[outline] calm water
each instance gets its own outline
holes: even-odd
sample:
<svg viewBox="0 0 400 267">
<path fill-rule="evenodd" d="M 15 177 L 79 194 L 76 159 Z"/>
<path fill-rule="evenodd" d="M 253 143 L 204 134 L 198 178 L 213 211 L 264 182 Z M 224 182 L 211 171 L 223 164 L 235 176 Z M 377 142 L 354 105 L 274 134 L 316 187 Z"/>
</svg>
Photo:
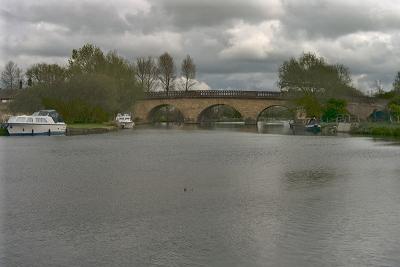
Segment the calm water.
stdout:
<svg viewBox="0 0 400 267">
<path fill-rule="evenodd" d="M 307 136 L 268 135 L 238 130 L 223 130 L 135 129 L 110 134 L 67 137 L 42 137 L 0 138 L 0 266 L 400 266 L 400 146 L 392 143 L 363 138 Z"/>
</svg>

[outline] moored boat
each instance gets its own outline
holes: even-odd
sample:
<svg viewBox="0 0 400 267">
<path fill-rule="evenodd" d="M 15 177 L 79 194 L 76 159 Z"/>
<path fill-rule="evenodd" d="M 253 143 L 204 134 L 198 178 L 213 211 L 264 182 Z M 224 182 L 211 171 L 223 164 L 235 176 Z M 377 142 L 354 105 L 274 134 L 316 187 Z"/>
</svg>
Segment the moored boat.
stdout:
<svg viewBox="0 0 400 267">
<path fill-rule="evenodd" d="M 135 125 L 133 121 L 132 120 L 131 115 L 126 113 L 124 114 L 118 113 L 115 119 L 117 126 L 123 129 L 132 129 L 134 126 Z"/>
<path fill-rule="evenodd" d="M 304 122 L 305 121 L 297 121 L 299 122 L 292 121 L 289 123 L 291 128 L 294 134 L 295 133 L 299 132 L 301 133 L 305 131 L 307 132 L 318 133 L 321 131 L 321 126 L 317 120 L 318 119 L 313 118 L 308 121 Z"/>
<path fill-rule="evenodd" d="M 321 125 L 317 124 L 309 124 L 305 126 L 306 131 L 312 132 L 317 133 L 315 132 L 320 132 L 321 130 Z"/>
<path fill-rule="evenodd" d="M 306 131 L 307 131 L 311 132 L 316 133 L 321 131 L 321 126 L 318 121 L 314 116 L 313 118 L 309 120 L 309 121 L 305 126 Z"/>
<path fill-rule="evenodd" d="M 18 116 L 14 116 L 9 119 L 7 123 L 7 129 L 10 136 L 21 135 L 65 135 L 66 131 L 66 125 L 63 121 L 60 115 L 54 110 L 41 110 L 36 112 L 29 116 L 25 115 Z"/>
</svg>

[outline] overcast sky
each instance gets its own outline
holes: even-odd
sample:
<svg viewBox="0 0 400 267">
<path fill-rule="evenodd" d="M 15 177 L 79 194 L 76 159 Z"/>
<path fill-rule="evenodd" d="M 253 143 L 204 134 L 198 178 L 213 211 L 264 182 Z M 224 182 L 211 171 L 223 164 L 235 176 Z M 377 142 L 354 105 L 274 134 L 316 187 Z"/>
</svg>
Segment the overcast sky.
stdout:
<svg viewBox="0 0 400 267">
<path fill-rule="evenodd" d="M 325 58 L 331 63 L 342 63 L 349 67 L 353 75 L 354 86 L 367 91 L 373 85 L 375 80 L 380 80 L 386 89 L 390 88 L 396 72 L 400 70 L 400 0 L 194 0 L 116 0 L 110 1 L 88 0 L 2 0 L 0 28 L 1 66 L 11 59 L 24 69 L 34 63 L 41 62 L 65 64 L 73 48 L 78 48 L 87 42 L 92 43 L 106 50 L 115 50 L 130 61 L 139 56 L 157 56 L 166 51 L 172 54 L 179 65 L 182 58 L 188 53 L 192 56 L 198 68 L 198 79 L 208 84 L 211 88 L 256 89 L 275 90 L 277 81 L 277 70 L 282 62 L 292 56 L 298 56 L 304 51 L 312 51 Z"/>
</svg>

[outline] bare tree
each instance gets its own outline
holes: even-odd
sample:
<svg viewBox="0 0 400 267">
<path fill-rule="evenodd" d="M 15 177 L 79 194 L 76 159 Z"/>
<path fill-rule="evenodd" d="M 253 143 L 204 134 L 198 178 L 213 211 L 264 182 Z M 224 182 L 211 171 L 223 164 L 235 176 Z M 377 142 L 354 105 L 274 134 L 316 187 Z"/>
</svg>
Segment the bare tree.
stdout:
<svg viewBox="0 0 400 267">
<path fill-rule="evenodd" d="M 138 79 L 140 84 L 144 90 L 148 92 L 152 90 L 154 87 L 158 78 L 158 71 L 157 66 L 153 58 L 152 57 L 148 57 L 147 59 L 143 57 L 136 59 L 135 69 L 136 67 L 136 75 Z"/>
<path fill-rule="evenodd" d="M 59 82 L 64 81 L 67 75 L 66 70 L 66 69 L 56 64 L 52 64 L 40 63 L 39 64 L 35 64 L 29 68 L 27 70 L 25 74 L 28 79 L 28 85 L 36 84 L 40 83 L 44 84 L 49 85 Z"/>
<path fill-rule="evenodd" d="M 160 81 L 164 88 L 167 93 L 172 89 L 173 89 L 173 83 L 176 77 L 176 73 L 175 75 L 176 70 L 173 59 L 166 51 L 165 53 L 161 55 L 158 59 L 158 76 Z"/>
<path fill-rule="evenodd" d="M 384 93 L 384 89 L 381 83 L 381 80 L 375 80 L 373 89 L 375 94 L 380 95 L 378 94 L 382 94 Z"/>
<path fill-rule="evenodd" d="M 187 91 L 193 86 L 196 84 L 196 81 L 194 81 L 196 74 L 196 66 L 193 61 L 191 57 L 188 54 L 185 59 L 182 62 L 181 69 L 181 73 L 185 80 L 185 91 Z"/>
<path fill-rule="evenodd" d="M 146 77 L 146 66 L 145 68 L 146 63 L 146 59 L 144 57 L 140 57 L 136 59 L 135 67 L 136 75 L 137 78 L 141 87 L 144 88 L 144 85 Z"/>
<path fill-rule="evenodd" d="M 398 72 L 397 73 L 395 79 L 393 83 L 393 91 L 397 93 L 400 93 L 400 71 Z"/>
<path fill-rule="evenodd" d="M 4 70 L 1 74 L 1 79 L 3 86 L 4 84 L 5 89 L 11 89 L 22 88 L 22 72 L 20 68 L 13 61 L 9 61 L 5 66 Z"/>
</svg>

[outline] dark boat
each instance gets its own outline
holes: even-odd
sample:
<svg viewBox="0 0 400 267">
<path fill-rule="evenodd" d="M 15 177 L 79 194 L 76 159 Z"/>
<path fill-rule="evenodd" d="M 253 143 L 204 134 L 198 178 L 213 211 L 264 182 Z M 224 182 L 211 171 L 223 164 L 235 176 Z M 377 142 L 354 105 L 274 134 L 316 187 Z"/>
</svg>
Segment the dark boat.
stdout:
<svg viewBox="0 0 400 267">
<path fill-rule="evenodd" d="M 313 117 L 313 118 L 309 120 L 309 121 L 305 126 L 305 130 L 310 132 L 317 133 L 321 131 L 321 125 L 320 125 L 315 117 Z"/>
<path fill-rule="evenodd" d="M 308 132 L 317 133 L 321 132 L 321 126 L 315 118 L 311 118 L 307 123 L 301 122 L 290 122 L 290 127 L 295 135 L 296 132 L 300 132 L 300 133 L 305 131 Z"/>
<path fill-rule="evenodd" d="M 317 124 L 308 124 L 305 126 L 305 130 L 309 132 L 317 133 L 321 131 L 321 125 L 320 125 L 316 123 Z"/>
</svg>

